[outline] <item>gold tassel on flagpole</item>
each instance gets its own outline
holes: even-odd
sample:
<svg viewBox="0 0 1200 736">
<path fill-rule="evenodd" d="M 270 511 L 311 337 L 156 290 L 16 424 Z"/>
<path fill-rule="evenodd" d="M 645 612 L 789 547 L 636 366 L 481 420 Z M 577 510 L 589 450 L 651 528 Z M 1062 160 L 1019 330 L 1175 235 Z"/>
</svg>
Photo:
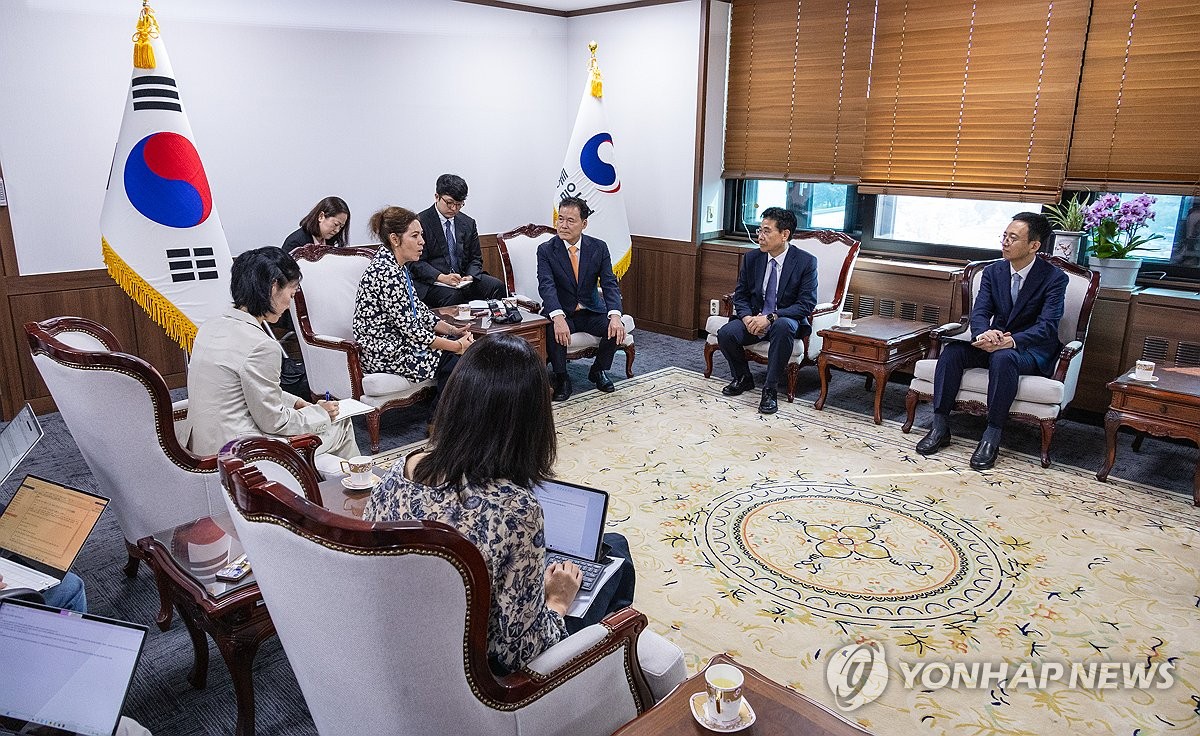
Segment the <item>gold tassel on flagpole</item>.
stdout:
<svg viewBox="0 0 1200 736">
<path fill-rule="evenodd" d="M 152 9 L 148 4 L 148 0 L 143 0 L 143 6 L 137 22 L 136 31 L 132 38 L 134 42 L 134 68 L 153 69 L 156 65 L 153 48 L 150 43 L 150 39 L 159 37 L 159 28 Z"/>
<path fill-rule="evenodd" d="M 601 98 L 603 93 L 603 80 L 596 57 L 596 52 L 598 45 L 594 40 L 587 45 L 591 53 L 591 58 L 589 64 L 589 72 L 590 90 L 593 97 Z"/>
<path fill-rule="evenodd" d="M 120 257 L 102 236 L 102 256 L 110 276 L 148 315 L 153 321 L 163 327 L 169 337 L 180 345 L 184 350 L 189 352 L 197 332 L 197 326 L 171 302 L 149 284 Z"/>
</svg>

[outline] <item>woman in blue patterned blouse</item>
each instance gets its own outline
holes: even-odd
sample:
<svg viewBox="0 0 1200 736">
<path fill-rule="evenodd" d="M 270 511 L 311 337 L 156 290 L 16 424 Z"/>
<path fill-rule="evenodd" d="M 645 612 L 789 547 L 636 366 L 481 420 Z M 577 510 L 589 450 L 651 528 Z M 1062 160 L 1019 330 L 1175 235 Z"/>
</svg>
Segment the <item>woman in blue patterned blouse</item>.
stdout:
<svg viewBox="0 0 1200 736">
<path fill-rule="evenodd" d="M 392 373 L 417 383 L 437 377 L 440 390 L 458 357 L 471 345 L 473 338 L 466 327 L 458 327 L 439 319 L 415 294 L 407 264 L 418 260 L 424 248 L 422 228 L 416 214 L 401 207 L 387 207 L 371 216 L 369 227 L 382 244 L 361 278 L 356 294 L 353 333 L 362 350 L 363 370 L 367 373 Z"/>
<path fill-rule="evenodd" d="M 515 671 L 572 632 L 601 619 L 606 614 L 632 604 L 634 576 L 625 539 L 616 533 L 604 535 L 614 554 L 626 561 L 614 577 L 597 592 L 586 618 L 564 618 L 580 587 L 581 572 L 573 563 L 556 563 L 546 568 L 543 514 L 532 488 L 549 476 L 556 456 L 556 436 L 551 405 L 551 391 L 544 362 L 525 340 L 499 333 L 482 338 L 466 353 L 450 378 L 434 416 L 429 444 L 393 467 L 368 500 L 363 517 L 367 521 L 438 520 L 455 527 L 481 550 L 489 570 L 491 597 L 488 634 L 488 655 L 498 671 Z"/>
</svg>

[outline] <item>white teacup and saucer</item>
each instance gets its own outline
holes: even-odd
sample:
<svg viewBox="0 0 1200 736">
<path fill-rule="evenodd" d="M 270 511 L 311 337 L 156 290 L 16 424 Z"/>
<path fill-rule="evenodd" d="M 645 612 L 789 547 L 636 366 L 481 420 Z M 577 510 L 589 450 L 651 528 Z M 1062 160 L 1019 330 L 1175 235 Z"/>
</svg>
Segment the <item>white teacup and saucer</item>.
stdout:
<svg viewBox="0 0 1200 736">
<path fill-rule="evenodd" d="M 366 456 L 357 456 L 341 462 L 341 470 L 348 474 L 341 479 L 341 483 L 348 491 L 357 492 L 369 491 L 380 482 L 380 478 L 373 473 L 374 463 L 373 458 Z"/>
</svg>

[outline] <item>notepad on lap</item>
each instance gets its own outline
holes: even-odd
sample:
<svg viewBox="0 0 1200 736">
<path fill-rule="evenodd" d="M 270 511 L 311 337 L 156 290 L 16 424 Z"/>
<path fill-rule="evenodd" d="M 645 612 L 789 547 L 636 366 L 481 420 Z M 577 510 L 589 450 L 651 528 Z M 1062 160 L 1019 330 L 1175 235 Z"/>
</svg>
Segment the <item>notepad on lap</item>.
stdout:
<svg viewBox="0 0 1200 736">
<path fill-rule="evenodd" d="M 61 582 L 109 502 L 104 497 L 58 484 L 35 476 L 26 476 L 6 508 L 0 514 L 0 553 L 19 556 L 21 561 L 0 557 L 0 573 L 4 578 L 7 587 L 27 587 L 41 591 Z"/>
<path fill-rule="evenodd" d="M 369 413 L 376 408 L 363 402 L 350 398 L 338 399 L 338 413 L 337 418 L 333 421 L 340 421 L 351 417 Z"/>
<path fill-rule="evenodd" d="M 446 288 L 461 289 L 466 287 L 473 283 L 473 279 L 468 276 L 462 278 L 458 284 L 454 285 L 450 285 L 439 281 L 435 281 L 434 285 Z"/>
</svg>

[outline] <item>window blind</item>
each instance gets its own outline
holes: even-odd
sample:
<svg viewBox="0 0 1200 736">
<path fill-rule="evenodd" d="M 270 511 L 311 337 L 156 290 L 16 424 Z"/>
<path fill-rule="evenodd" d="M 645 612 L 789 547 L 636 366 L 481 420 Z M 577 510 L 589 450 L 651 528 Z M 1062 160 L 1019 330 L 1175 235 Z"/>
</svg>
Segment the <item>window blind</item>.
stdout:
<svg viewBox="0 0 1200 736">
<path fill-rule="evenodd" d="M 737 0 L 732 7 L 725 146 L 724 177 L 729 178 L 754 178 L 851 183 L 859 180 L 875 0 Z"/>
<path fill-rule="evenodd" d="M 1161 194 L 1200 195 L 1200 42 L 1200 5 L 1194 0 L 1095 0 L 1084 59 L 1067 176 L 1067 188 L 1100 191 L 1144 191 Z"/>
<path fill-rule="evenodd" d="M 880 0 L 860 191 L 891 194 L 943 195 L 973 198 L 1046 201 L 1059 198 L 1065 170 L 1089 5 L 1088 0 L 1011 0 L 1002 3 L 935 0 Z"/>
</svg>

